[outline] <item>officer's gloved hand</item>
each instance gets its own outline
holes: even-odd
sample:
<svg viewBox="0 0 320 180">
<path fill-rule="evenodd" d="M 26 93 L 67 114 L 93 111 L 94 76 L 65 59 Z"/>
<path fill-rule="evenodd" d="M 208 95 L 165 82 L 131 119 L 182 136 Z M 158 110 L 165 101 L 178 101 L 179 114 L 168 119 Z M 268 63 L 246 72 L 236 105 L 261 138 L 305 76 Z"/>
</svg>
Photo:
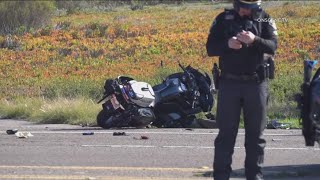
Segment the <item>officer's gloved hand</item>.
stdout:
<svg viewBox="0 0 320 180">
<path fill-rule="evenodd" d="M 255 36 L 251 31 L 245 31 L 243 30 L 242 32 L 238 33 L 236 37 L 238 40 L 239 41 L 248 45 L 252 44 L 254 42 Z"/>
<path fill-rule="evenodd" d="M 235 50 L 240 49 L 242 48 L 242 44 L 238 39 L 237 41 L 237 37 L 233 36 L 235 37 L 233 37 L 228 40 L 228 44 L 229 48 L 233 49 L 237 49 Z"/>
</svg>

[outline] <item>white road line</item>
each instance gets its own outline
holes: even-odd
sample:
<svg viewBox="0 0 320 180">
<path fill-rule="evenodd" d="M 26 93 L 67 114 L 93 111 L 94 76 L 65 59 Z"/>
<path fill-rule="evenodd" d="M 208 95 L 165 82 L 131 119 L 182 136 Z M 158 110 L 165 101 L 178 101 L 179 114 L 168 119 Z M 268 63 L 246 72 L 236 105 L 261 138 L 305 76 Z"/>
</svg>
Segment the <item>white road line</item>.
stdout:
<svg viewBox="0 0 320 180">
<path fill-rule="evenodd" d="M 135 145 L 80 145 L 83 147 L 102 147 L 119 148 L 185 148 L 202 149 L 214 149 L 214 147 L 210 146 L 153 146 Z M 310 150 L 317 151 L 320 149 L 318 148 L 304 148 L 286 147 L 267 147 L 264 149 L 269 150 Z M 237 146 L 239 147 L 235 147 L 235 149 L 245 149 L 245 147 L 241 147 Z"/>
<path fill-rule="evenodd" d="M 81 134 L 84 132 L 93 132 L 96 134 L 112 134 L 115 132 L 126 132 L 126 134 L 157 134 L 176 135 L 216 135 L 219 133 L 215 132 L 210 132 L 204 133 L 198 132 L 200 133 L 178 132 L 153 132 L 143 131 L 139 132 L 135 131 L 115 130 L 114 132 L 107 131 L 109 132 L 101 132 L 93 130 L 87 130 L 83 129 L 85 130 L 69 131 L 31 131 L 25 130 L 32 133 L 33 134 Z M 267 134 L 267 133 L 263 135 L 266 136 L 303 136 L 299 133 L 300 134 L 284 134 L 278 133 L 280 134 L 275 133 Z M 245 133 L 238 133 L 238 135 L 245 135 Z"/>
<path fill-rule="evenodd" d="M 96 180 L 94 179 L 113 180 L 161 180 L 208 180 L 213 178 L 206 178 L 202 177 L 198 178 L 197 177 L 191 178 L 182 177 L 178 178 L 174 178 L 156 177 L 140 177 L 120 176 L 96 176 L 90 177 L 90 176 L 64 175 L 39 175 L 35 174 L 31 175 L 21 175 L 3 174 L 5 175 L 0 175 L 0 179 L 11 179 L 18 180 L 16 179 L 31 180 L 37 180 L 35 179 L 43 180 L 47 179 L 52 180 L 52 179 L 57 180 L 87 180 L 91 179 Z"/>
<path fill-rule="evenodd" d="M 65 170 L 102 170 L 121 171 L 168 171 L 187 172 L 194 172 L 203 171 L 205 172 L 211 169 L 207 168 L 203 168 L 205 167 L 197 168 L 189 168 L 169 167 L 127 167 L 103 166 L 42 166 L 22 165 L 15 166 L 9 165 L 0 165 L 0 169 L 32 169 L 36 170 L 37 169 L 46 169 Z"/>
<path fill-rule="evenodd" d="M 156 148 L 160 146 L 151 146 L 135 145 L 80 145 L 83 147 L 105 147 L 120 148 Z"/>
</svg>

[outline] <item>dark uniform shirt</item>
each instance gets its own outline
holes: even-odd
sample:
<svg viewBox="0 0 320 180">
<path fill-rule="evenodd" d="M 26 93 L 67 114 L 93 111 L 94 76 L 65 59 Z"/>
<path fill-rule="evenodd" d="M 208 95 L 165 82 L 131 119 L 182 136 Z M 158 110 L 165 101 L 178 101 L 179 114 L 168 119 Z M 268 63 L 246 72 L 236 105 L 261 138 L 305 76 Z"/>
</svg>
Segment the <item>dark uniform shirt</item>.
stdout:
<svg viewBox="0 0 320 180">
<path fill-rule="evenodd" d="M 232 10 L 227 10 L 217 16 L 211 27 L 206 46 L 208 55 L 211 56 L 220 56 L 219 63 L 220 68 L 223 73 L 229 73 L 238 75 L 243 74 L 251 75 L 255 73 L 258 66 L 263 63 L 263 57 L 264 53 L 270 54 L 274 54 L 277 47 L 277 33 L 275 23 L 271 20 L 269 15 L 262 10 L 256 13 L 256 17 L 250 18 L 242 18 L 236 11 Z M 228 40 L 232 37 L 236 35 L 243 30 L 250 31 L 257 36 L 252 44 L 247 46 L 245 44 L 240 50 L 235 50 L 228 47 Z"/>
</svg>

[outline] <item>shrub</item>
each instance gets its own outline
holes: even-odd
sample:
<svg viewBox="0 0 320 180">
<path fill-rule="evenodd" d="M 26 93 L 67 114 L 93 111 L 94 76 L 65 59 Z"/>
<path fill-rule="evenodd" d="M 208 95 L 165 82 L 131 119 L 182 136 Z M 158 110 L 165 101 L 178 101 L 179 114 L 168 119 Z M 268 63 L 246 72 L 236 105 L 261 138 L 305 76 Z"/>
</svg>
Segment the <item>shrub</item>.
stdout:
<svg viewBox="0 0 320 180">
<path fill-rule="evenodd" d="M 137 10 L 142 10 L 144 7 L 143 3 L 139 2 L 141 3 L 137 2 L 132 2 L 130 8 L 130 9 L 134 11 Z"/>
<path fill-rule="evenodd" d="M 92 99 L 97 100 L 102 97 L 103 91 L 103 87 L 102 83 L 98 83 L 92 80 L 84 79 L 84 80 L 72 78 L 70 79 L 54 79 L 43 84 L 42 96 L 49 99 L 52 99 L 60 97 L 73 99 L 76 98 L 80 97 L 84 97 Z"/>
<path fill-rule="evenodd" d="M 17 33 L 21 34 L 21 31 L 28 31 L 31 29 L 36 29 L 48 25 L 55 9 L 54 3 L 51 1 L 23 1 L 0 1 L 0 22 L 1 20 L 0 29 L 0 34 L 8 34 Z"/>
<path fill-rule="evenodd" d="M 118 1 L 112 0 L 102 0 L 104 1 L 98 0 L 93 1 L 79 0 L 56 0 L 56 3 L 57 7 L 60 11 L 61 13 L 61 10 L 66 10 L 66 13 L 69 14 L 73 14 L 79 12 L 95 12 L 108 11 L 112 11 L 115 7 L 130 3 L 130 0 L 116 0 Z"/>
<path fill-rule="evenodd" d="M 105 36 L 106 33 L 108 28 L 108 25 L 96 23 L 97 22 L 92 22 L 94 23 L 91 23 L 85 26 L 84 29 L 85 33 L 85 37 L 92 38 L 98 37 L 102 37 Z"/>
<path fill-rule="evenodd" d="M 22 46 L 22 42 L 20 40 L 17 36 L 13 36 L 10 34 L 0 38 L 0 48 L 7 48 L 13 50 L 21 50 Z"/>
<path fill-rule="evenodd" d="M 13 100 L 0 100 L 0 118 L 27 119 L 39 123 L 62 123 L 90 125 L 96 125 L 96 116 L 101 108 L 101 105 L 96 103 L 90 99 L 84 98 L 69 99 L 65 98 L 57 98 L 54 100 L 45 99 L 41 98 L 21 98 Z"/>
</svg>

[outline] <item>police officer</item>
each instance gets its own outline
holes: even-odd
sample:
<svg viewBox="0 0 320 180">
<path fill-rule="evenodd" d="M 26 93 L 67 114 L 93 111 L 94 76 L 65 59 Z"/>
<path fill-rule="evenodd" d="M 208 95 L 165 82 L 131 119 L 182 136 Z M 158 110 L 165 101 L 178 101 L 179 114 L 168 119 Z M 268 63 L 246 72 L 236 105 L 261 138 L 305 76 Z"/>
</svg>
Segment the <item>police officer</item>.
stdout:
<svg viewBox="0 0 320 180">
<path fill-rule="evenodd" d="M 211 27 L 206 46 L 208 55 L 211 56 L 219 56 L 219 67 L 221 71 L 219 82 L 219 86 L 217 112 L 217 121 L 219 133 L 215 140 L 215 150 L 213 167 L 215 180 L 225 180 L 229 179 L 231 171 L 232 156 L 234 151 L 234 147 L 239 125 L 241 109 L 243 110 L 244 123 L 245 129 L 245 148 L 246 152 L 245 163 L 245 173 L 247 180 L 259 180 L 263 179 L 261 168 L 264 158 L 264 150 L 266 143 L 262 136 L 263 131 L 266 123 L 266 108 L 268 92 L 267 91 L 267 81 L 268 75 L 264 57 L 265 54 L 274 54 L 277 47 L 277 33 L 275 23 L 270 17 L 261 7 L 261 0 L 234 0 L 233 9 L 227 9 L 216 17 Z"/>
</svg>

